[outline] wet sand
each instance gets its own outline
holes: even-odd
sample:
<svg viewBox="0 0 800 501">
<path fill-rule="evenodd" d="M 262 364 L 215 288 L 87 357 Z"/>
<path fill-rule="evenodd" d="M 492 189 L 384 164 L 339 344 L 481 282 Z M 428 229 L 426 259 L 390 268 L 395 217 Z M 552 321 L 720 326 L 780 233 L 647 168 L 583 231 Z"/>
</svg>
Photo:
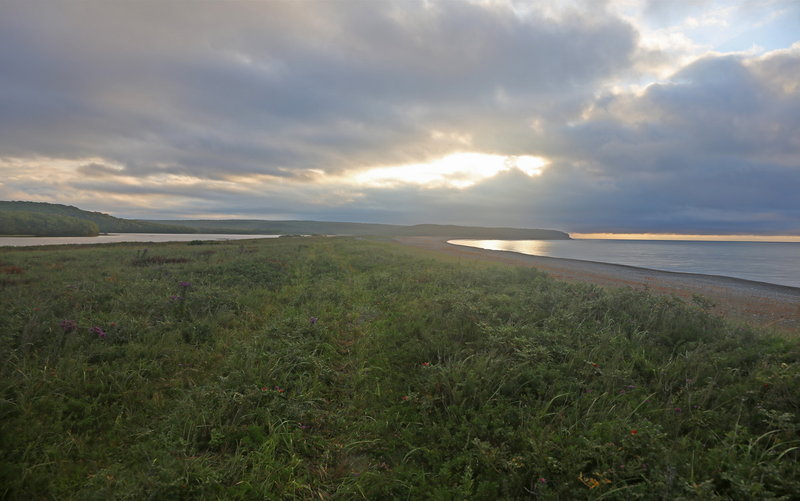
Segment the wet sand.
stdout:
<svg viewBox="0 0 800 501">
<path fill-rule="evenodd" d="M 450 244 L 445 237 L 396 237 L 396 241 L 406 245 L 443 253 L 465 259 L 500 262 L 514 265 L 534 267 L 557 279 L 572 282 L 590 283 L 606 287 L 631 287 L 637 289 L 645 289 L 655 294 L 673 295 L 690 300 L 696 294 L 706 298 L 715 304 L 713 312 L 728 318 L 745 322 L 753 326 L 770 327 L 794 333 L 800 332 L 800 288 L 791 287 L 720 276 L 670 272 L 606 263 L 528 255 L 509 251 L 488 250 Z"/>
</svg>

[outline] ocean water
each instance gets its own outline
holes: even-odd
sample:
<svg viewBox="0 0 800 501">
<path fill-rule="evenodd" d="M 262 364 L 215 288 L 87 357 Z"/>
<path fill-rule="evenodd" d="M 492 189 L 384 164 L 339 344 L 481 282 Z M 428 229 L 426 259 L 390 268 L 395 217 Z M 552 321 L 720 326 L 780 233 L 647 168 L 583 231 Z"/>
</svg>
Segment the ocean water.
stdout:
<svg viewBox="0 0 800 501">
<path fill-rule="evenodd" d="M 795 287 L 800 287 L 800 243 L 759 242 L 684 241 L 630 240 L 606 240 L 577 239 L 569 240 L 506 241 L 502 240 L 450 240 L 451 243 L 487 249 L 511 251 L 525 254 L 611 263 L 667 271 L 726 276 Z"/>
<path fill-rule="evenodd" d="M 95 244 L 125 242 L 176 242 L 199 240 L 216 240 L 220 241 L 246 239 L 271 238 L 276 238 L 280 235 L 255 235 L 233 234 L 161 234 L 139 233 L 120 233 L 114 234 L 101 235 L 93 237 L 12 237 L 0 236 L 0 246 L 29 246 L 75 244 Z"/>
</svg>

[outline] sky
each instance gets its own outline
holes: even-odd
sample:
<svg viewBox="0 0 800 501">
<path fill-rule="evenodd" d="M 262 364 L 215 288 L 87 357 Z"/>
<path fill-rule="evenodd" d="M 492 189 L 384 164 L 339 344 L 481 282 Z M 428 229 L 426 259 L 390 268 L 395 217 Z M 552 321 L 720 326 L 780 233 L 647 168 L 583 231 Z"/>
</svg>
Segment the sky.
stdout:
<svg viewBox="0 0 800 501">
<path fill-rule="evenodd" d="M 123 217 L 150 219 L 213 218 L 292 219 L 410 224 L 427 223 L 546 228 L 585 233 L 800 234 L 800 3 L 796 0 L 447 0 L 267 0 L 263 1 L 145 0 L 0 0 L 0 199 L 61 203 Z"/>
</svg>

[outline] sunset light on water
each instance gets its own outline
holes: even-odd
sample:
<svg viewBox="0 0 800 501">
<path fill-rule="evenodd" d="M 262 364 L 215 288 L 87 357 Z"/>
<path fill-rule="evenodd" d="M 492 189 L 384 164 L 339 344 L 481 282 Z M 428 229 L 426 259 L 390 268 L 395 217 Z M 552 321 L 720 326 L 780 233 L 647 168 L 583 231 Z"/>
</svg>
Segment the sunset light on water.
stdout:
<svg viewBox="0 0 800 501">
<path fill-rule="evenodd" d="M 570 233 L 570 238 L 582 240 L 584 239 L 621 240 L 656 240 L 679 241 L 718 241 L 741 242 L 800 242 L 800 236 L 786 235 L 712 235 L 690 234 L 667 234 L 645 233 Z"/>
</svg>

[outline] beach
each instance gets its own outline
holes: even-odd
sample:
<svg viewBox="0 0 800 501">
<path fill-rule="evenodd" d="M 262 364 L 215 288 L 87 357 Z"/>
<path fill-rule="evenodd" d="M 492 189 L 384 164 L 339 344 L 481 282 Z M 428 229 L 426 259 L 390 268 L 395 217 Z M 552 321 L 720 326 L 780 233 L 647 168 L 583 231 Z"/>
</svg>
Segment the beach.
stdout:
<svg viewBox="0 0 800 501">
<path fill-rule="evenodd" d="M 697 294 L 713 302 L 712 312 L 727 318 L 760 327 L 770 327 L 790 332 L 800 332 L 800 288 L 791 287 L 720 276 L 670 272 L 599 262 L 536 256 L 507 251 L 488 250 L 450 244 L 446 237 L 396 237 L 396 241 L 402 244 L 438 252 L 464 259 L 500 262 L 513 265 L 534 267 L 559 280 L 577 283 L 589 283 L 605 287 L 629 287 L 664 295 L 673 295 L 689 301 Z"/>
</svg>

